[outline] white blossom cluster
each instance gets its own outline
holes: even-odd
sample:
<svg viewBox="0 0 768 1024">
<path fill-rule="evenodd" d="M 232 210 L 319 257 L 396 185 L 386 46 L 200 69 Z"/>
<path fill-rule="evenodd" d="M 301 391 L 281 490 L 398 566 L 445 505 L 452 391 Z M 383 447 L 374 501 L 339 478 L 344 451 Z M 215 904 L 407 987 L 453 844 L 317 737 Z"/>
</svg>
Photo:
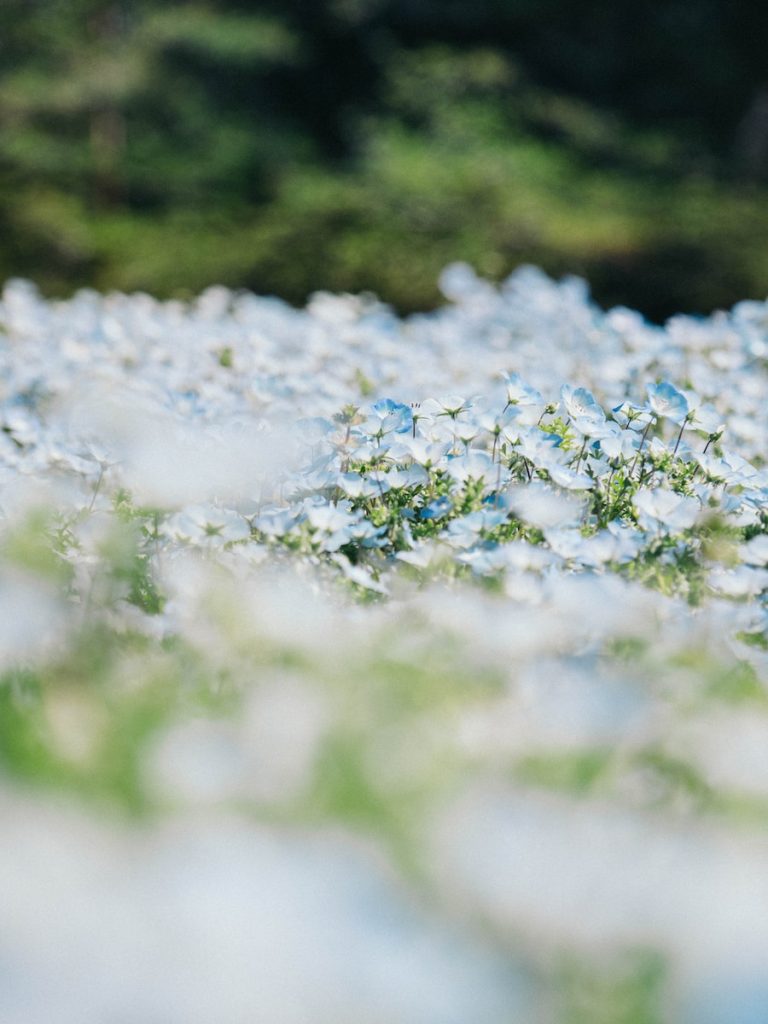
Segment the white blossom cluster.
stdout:
<svg viewBox="0 0 768 1024">
<path fill-rule="evenodd" d="M 403 320 L 371 297 L 316 295 L 306 309 L 213 287 L 190 304 L 82 291 L 69 301 L 45 301 L 25 281 L 8 283 L 0 302 L 0 794 L 7 840 L 0 849 L 0 1018 L 14 1024 L 92 1020 L 427 1024 L 602 1020 L 745 1024 L 768 1019 L 768 468 L 768 303 L 747 302 L 707 318 L 677 317 L 657 328 L 629 309 L 597 310 L 579 280 L 556 283 L 526 267 L 496 288 L 457 263 L 440 280 L 448 306 Z"/>
</svg>

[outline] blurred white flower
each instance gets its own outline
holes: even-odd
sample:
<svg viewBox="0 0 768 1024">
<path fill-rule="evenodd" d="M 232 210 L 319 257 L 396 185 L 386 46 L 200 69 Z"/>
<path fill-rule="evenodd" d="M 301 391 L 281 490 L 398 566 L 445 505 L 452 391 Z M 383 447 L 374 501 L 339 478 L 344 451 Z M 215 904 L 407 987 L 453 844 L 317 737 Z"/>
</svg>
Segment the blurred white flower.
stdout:
<svg viewBox="0 0 768 1024">
<path fill-rule="evenodd" d="M 640 490 L 633 496 L 633 503 L 638 513 L 641 528 L 650 530 L 677 531 L 688 529 L 693 526 L 699 516 L 701 509 L 699 501 L 662 488 L 654 490 Z"/>
</svg>

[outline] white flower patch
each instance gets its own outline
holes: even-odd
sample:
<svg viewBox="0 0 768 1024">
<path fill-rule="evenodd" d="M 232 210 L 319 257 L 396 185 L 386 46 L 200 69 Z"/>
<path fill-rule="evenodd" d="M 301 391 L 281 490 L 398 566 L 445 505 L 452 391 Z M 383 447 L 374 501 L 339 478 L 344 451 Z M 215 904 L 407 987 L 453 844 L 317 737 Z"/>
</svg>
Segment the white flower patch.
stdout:
<svg viewBox="0 0 768 1024">
<path fill-rule="evenodd" d="M 88 292 L 50 303 L 25 282 L 9 282 L 0 299 L 0 761 L 5 840 L 1 854 L 0 1016 L 16 1024 L 97 1019 L 489 1024 L 590 1015 L 595 1019 L 768 1020 L 766 973 L 768 598 L 768 303 L 748 302 L 708 318 L 676 317 L 660 328 L 627 309 L 598 310 L 581 282 L 522 267 L 497 287 L 460 263 L 440 278 L 447 306 L 404 318 L 371 297 L 314 295 L 305 309 L 215 286 L 190 302 Z"/>
</svg>

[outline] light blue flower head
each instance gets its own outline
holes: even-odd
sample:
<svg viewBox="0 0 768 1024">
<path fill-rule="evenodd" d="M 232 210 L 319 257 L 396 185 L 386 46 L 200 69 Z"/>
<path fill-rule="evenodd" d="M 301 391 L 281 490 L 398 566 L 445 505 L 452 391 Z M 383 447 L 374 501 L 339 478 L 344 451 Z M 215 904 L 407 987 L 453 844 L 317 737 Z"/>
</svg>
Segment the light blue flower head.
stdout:
<svg viewBox="0 0 768 1024">
<path fill-rule="evenodd" d="M 682 424 L 689 414 L 689 408 L 687 398 L 669 382 L 663 382 L 653 385 L 647 385 L 647 391 L 649 398 L 648 404 L 652 412 L 659 417 L 666 417 L 678 424 Z"/>
<path fill-rule="evenodd" d="M 383 398 L 373 404 L 372 409 L 381 420 L 387 424 L 387 431 L 393 430 L 398 433 L 406 433 L 412 429 L 413 421 L 413 415 L 410 407 L 402 403 L 397 402 L 389 398 Z"/>
<path fill-rule="evenodd" d="M 543 404 L 543 398 L 540 392 L 523 381 L 518 373 L 514 372 L 510 373 L 502 373 L 502 378 L 506 385 L 508 403 L 515 405 L 532 405 Z"/>
<path fill-rule="evenodd" d="M 584 388 L 575 388 L 570 385 L 566 384 L 561 387 L 561 399 L 575 429 L 586 436 L 592 436 L 602 431 L 606 420 L 605 413 L 590 391 Z"/>
<path fill-rule="evenodd" d="M 433 501 L 428 505 L 420 510 L 419 514 L 419 518 L 427 520 L 441 518 L 450 512 L 453 506 L 451 500 L 444 496 Z"/>
<path fill-rule="evenodd" d="M 589 390 L 579 387 L 575 388 L 571 385 L 565 383 L 561 388 L 561 398 L 569 416 L 575 419 L 585 417 L 605 419 L 605 414 Z"/>
</svg>

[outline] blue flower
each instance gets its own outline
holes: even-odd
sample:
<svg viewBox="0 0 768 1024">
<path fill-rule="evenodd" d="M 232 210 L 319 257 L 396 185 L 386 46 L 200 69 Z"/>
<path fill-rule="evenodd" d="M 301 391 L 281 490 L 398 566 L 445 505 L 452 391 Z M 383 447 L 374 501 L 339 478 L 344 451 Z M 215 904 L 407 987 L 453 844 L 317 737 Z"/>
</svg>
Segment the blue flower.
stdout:
<svg viewBox="0 0 768 1024">
<path fill-rule="evenodd" d="M 575 388 L 570 385 L 566 384 L 561 387 L 561 398 L 575 429 L 584 435 L 591 436 L 602 429 L 605 423 L 605 413 L 590 391 L 584 388 Z"/>
<path fill-rule="evenodd" d="M 515 372 L 511 373 L 502 373 L 502 377 L 505 382 L 507 390 L 507 403 L 513 405 L 544 405 L 544 399 L 539 391 L 523 382 L 519 374 Z"/>
<path fill-rule="evenodd" d="M 381 421 L 385 434 L 393 431 L 399 433 L 406 433 L 412 430 L 413 424 L 413 417 L 411 408 L 405 404 L 397 402 L 389 398 L 379 400 L 373 404 L 372 410 Z"/>
<path fill-rule="evenodd" d="M 420 510 L 419 514 L 420 518 L 428 520 L 441 518 L 447 514 L 452 508 L 452 502 L 446 497 L 442 497 L 435 500 Z"/>
<path fill-rule="evenodd" d="M 669 382 L 662 382 L 656 385 L 647 385 L 647 391 L 649 398 L 649 406 L 652 412 L 659 417 L 666 417 L 678 424 L 682 424 L 688 416 L 689 412 L 688 402 L 684 394 L 679 391 Z"/>
</svg>

